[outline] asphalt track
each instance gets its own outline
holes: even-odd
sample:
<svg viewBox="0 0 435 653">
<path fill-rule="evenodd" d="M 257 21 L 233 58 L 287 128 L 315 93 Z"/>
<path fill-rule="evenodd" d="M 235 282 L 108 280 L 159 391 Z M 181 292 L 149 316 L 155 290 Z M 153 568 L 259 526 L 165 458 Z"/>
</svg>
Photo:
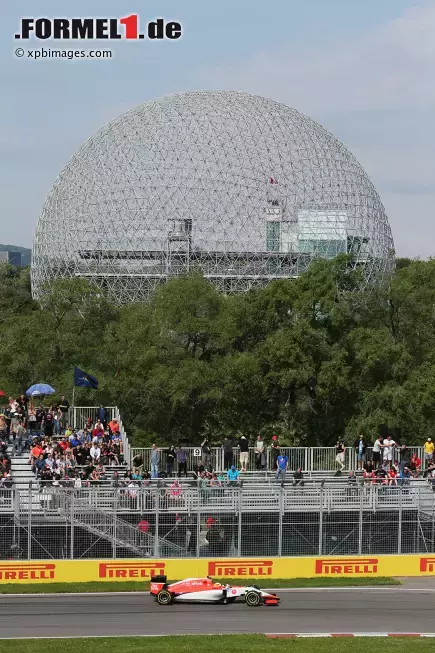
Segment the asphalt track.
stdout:
<svg viewBox="0 0 435 653">
<path fill-rule="evenodd" d="M 374 633 L 434 632 L 434 614 L 435 590 L 427 588 L 411 589 L 389 587 L 385 588 L 326 589 L 292 590 L 281 593 L 281 604 L 277 607 L 249 608 L 243 604 L 225 605 L 185 605 L 179 604 L 163 607 L 158 605 L 146 594 L 28 595 L 24 596 L 6 595 L 0 596 L 0 638 L 157 635 L 170 634 L 279 633 L 319 633 L 326 632 L 347 633 L 351 632 Z"/>
</svg>

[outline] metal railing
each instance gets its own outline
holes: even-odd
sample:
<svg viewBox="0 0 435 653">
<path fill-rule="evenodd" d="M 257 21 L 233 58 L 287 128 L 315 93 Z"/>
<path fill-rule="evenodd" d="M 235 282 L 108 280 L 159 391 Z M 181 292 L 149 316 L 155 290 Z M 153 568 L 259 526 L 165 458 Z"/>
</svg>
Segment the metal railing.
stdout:
<svg viewBox="0 0 435 653">
<path fill-rule="evenodd" d="M 301 486 L 270 484 L 252 484 L 240 487 L 182 487 L 180 493 L 169 485 L 156 487 L 89 488 L 75 489 L 49 486 L 41 490 L 32 488 L 7 490 L 7 504 L 1 512 L 0 559 L 10 559 L 151 557 L 332 555 L 435 552 L 435 500 L 431 485 L 425 481 L 412 480 L 409 484 L 396 486 L 359 483 L 350 485 L 343 482 L 328 486 L 314 483 Z"/>
<path fill-rule="evenodd" d="M 342 467 L 336 462 L 336 447 L 281 447 L 280 451 L 289 458 L 289 470 L 295 470 L 301 467 L 304 473 L 311 474 L 318 472 L 334 472 Z M 271 447 L 267 447 L 264 452 L 263 463 L 258 464 L 255 454 L 255 447 L 250 447 L 247 469 L 251 471 L 260 469 L 269 470 L 273 469 L 274 456 Z M 195 467 L 206 461 L 201 452 L 201 447 L 182 447 L 187 453 L 188 470 L 193 471 Z M 220 471 L 225 469 L 224 460 L 224 452 L 222 447 L 211 447 L 210 462 L 214 470 Z M 136 455 L 142 456 L 144 463 L 144 469 L 151 471 L 151 448 L 142 448 L 130 447 L 130 459 L 131 463 Z M 345 456 L 343 473 L 358 469 L 357 453 L 354 448 L 347 448 Z M 411 454 L 416 453 L 422 464 L 422 471 L 425 467 L 424 450 L 422 446 L 413 446 L 408 446 Z M 159 470 L 164 472 L 167 467 L 166 447 L 159 447 L 160 453 Z M 240 452 L 238 447 L 233 447 L 233 461 L 240 470 Z M 367 459 L 372 459 L 372 447 L 367 447 Z M 398 464 L 399 448 L 394 453 L 396 463 Z M 177 461 L 173 468 L 177 471 Z"/>
</svg>

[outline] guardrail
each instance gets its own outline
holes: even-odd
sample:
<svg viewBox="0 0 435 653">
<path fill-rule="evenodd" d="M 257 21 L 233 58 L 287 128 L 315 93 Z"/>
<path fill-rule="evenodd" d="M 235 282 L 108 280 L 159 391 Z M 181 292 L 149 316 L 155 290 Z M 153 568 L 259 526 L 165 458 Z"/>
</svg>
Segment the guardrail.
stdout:
<svg viewBox="0 0 435 653">
<path fill-rule="evenodd" d="M 301 467 L 304 473 L 333 472 L 341 468 L 336 461 L 336 447 L 281 447 L 280 451 L 289 458 L 289 470 L 295 470 Z M 201 447 L 182 447 L 188 454 L 188 471 L 194 471 L 195 467 L 206 459 L 202 455 Z M 224 452 L 222 447 L 211 447 L 210 462 L 214 470 L 221 471 L 225 469 L 224 460 Z M 144 469 L 151 471 L 151 448 L 140 448 L 130 447 L 131 463 L 136 455 L 141 455 L 144 462 Z M 346 450 L 343 473 L 358 469 L 358 465 L 356 452 L 353 447 Z M 273 453 L 271 447 L 266 447 L 263 468 L 269 471 L 273 469 Z M 425 469 L 424 451 L 422 446 L 407 446 L 411 453 L 416 453 L 422 463 L 422 470 Z M 255 447 L 250 447 L 247 470 L 257 470 Z M 166 447 L 159 447 L 160 453 L 159 471 L 165 471 L 167 467 L 167 458 L 165 454 Z M 233 462 L 240 469 L 240 452 L 238 447 L 233 447 Z M 367 447 L 367 459 L 372 459 L 372 447 Z M 396 462 L 398 464 L 399 449 L 395 450 Z M 177 471 L 177 461 L 173 468 Z"/>
</svg>

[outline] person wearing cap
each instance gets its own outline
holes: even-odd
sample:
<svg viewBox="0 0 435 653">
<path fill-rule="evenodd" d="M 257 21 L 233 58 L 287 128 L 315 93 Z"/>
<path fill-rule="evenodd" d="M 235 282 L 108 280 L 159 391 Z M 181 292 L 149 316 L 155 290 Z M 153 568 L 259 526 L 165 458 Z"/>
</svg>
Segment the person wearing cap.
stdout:
<svg viewBox="0 0 435 653">
<path fill-rule="evenodd" d="M 435 447 L 433 442 L 431 438 L 429 437 L 424 444 L 424 458 L 426 465 L 429 463 L 433 460 L 434 451 Z"/>
<path fill-rule="evenodd" d="M 230 469 L 227 472 L 227 481 L 228 485 L 232 486 L 236 486 L 238 483 L 239 478 L 240 474 L 238 470 L 236 469 L 235 465 L 231 465 Z"/>
</svg>

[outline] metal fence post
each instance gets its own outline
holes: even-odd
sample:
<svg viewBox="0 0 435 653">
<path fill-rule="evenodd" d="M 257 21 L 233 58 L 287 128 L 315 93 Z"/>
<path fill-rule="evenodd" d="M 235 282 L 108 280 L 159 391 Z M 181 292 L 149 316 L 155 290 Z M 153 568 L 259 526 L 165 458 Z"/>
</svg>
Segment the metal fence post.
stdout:
<svg viewBox="0 0 435 653">
<path fill-rule="evenodd" d="M 70 492 L 71 499 L 70 502 L 70 559 L 74 559 L 74 541 L 75 533 L 74 524 L 74 520 L 75 512 L 74 514 L 75 504 L 75 494 L 73 489 L 66 489 L 66 492 Z"/>
<path fill-rule="evenodd" d="M 284 488 L 281 484 L 279 491 L 280 492 L 279 497 L 279 518 L 278 541 L 278 557 L 282 557 L 282 548 L 283 526 L 283 504 Z"/>
<path fill-rule="evenodd" d="M 159 557 L 159 489 L 156 489 L 155 494 L 155 526 L 154 549 L 154 557 L 157 558 Z"/>
<path fill-rule="evenodd" d="M 118 499 L 118 492 L 117 488 L 114 488 L 114 505 L 113 524 L 113 528 L 112 551 L 112 556 L 115 560 L 117 556 L 117 521 Z M 139 493 L 142 491 L 139 489 Z"/>
<path fill-rule="evenodd" d="M 238 525 L 237 548 L 237 557 L 241 557 L 241 550 L 242 528 L 242 507 L 241 509 L 242 503 L 242 489 L 241 487 L 237 489 L 238 491 Z"/>
<path fill-rule="evenodd" d="M 30 480 L 27 492 L 28 508 L 27 533 L 27 546 L 28 552 L 27 559 L 30 560 L 32 559 L 32 498 L 33 496 L 32 483 Z M 21 509 L 20 511 L 20 518 L 21 516 Z"/>
<path fill-rule="evenodd" d="M 399 503 L 398 526 L 398 534 L 397 553 L 401 555 L 402 547 L 402 500 L 403 486 L 400 486 L 399 495 Z M 420 488 L 418 488 L 419 494 L 420 492 Z"/>
<path fill-rule="evenodd" d="M 319 494 L 319 528 L 318 551 L 318 555 L 322 557 L 323 545 L 323 503 L 324 491 L 323 487 L 320 487 Z"/>
<path fill-rule="evenodd" d="M 196 528 L 196 550 L 195 554 L 198 559 L 200 556 L 200 549 L 201 527 L 201 507 L 200 496 L 199 494 L 198 501 L 197 519 Z"/>
<path fill-rule="evenodd" d="M 362 555 L 363 541 L 363 500 L 364 496 L 363 491 L 363 487 L 360 486 L 359 489 L 360 500 L 359 515 L 358 541 L 358 555 Z"/>
</svg>

